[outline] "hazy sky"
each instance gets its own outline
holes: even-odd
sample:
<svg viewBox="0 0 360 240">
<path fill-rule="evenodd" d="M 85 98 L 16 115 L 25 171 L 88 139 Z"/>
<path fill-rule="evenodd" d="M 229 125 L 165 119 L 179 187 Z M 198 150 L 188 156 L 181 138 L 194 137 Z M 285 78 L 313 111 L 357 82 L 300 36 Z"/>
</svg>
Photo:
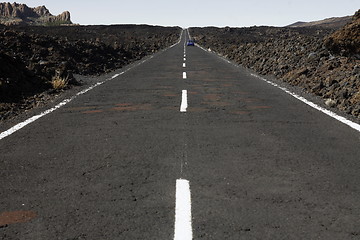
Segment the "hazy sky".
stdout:
<svg viewBox="0 0 360 240">
<path fill-rule="evenodd" d="M 27 4 L 28 6 L 33 7 L 44 5 L 49 9 L 52 14 L 56 15 L 66 10 L 70 11 L 73 23 L 85 24 L 144 24 L 187 27 L 192 26 L 255 26 L 253 25 L 284 26 L 299 21 L 309 21 L 320 20 L 325 18 L 352 15 L 360 8 L 360 0 L 196 0 L 192 1 L 156 0 L 104 0 L 100 1 L 90 0 L 53 0 L 49 1 L 33 0 L 18 0 L 18 2 Z"/>
</svg>

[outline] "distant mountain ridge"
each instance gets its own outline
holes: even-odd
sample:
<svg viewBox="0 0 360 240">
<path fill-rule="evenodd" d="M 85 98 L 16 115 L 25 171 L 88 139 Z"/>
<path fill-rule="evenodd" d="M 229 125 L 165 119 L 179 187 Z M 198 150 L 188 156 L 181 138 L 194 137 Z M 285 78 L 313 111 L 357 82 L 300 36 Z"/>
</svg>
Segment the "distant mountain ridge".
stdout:
<svg viewBox="0 0 360 240">
<path fill-rule="evenodd" d="M 318 27 L 327 28 L 336 29 L 340 28 L 344 26 L 352 20 L 352 16 L 347 16 L 343 17 L 336 17 L 328 18 L 323 20 L 308 22 L 300 22 L 300 21 L 287 26 L 285 27 Z"/>
<path fill-rule="evenodd" d="M 70 14 L 70 12 L 66 11 L 57 16 L 53 16 L 48 9 L 44 6 L 40 6 L 35 8 L 31 8 L 24 4 L 4 2 L 0 4 L 0 24 L 9 25 L 49 25 L 72 24 Z"/>
</svg>

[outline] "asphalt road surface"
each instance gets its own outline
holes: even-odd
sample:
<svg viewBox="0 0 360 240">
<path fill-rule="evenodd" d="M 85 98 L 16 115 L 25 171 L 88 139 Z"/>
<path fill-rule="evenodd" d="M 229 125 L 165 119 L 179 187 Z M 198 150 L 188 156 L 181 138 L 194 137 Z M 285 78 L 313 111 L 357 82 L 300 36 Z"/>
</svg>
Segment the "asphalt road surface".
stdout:
<svg viewBox="0 0 360 240">
<path fill-rule="evenodd" d="M 197 47 L 184 46 L 188 35 L 185 30 L 178 44 L 138 65 L 118 76 L 77 97 L 67 104 L 0 140 L 0 238 L 33 240 L 58 239 L 228 239 L 360 239 L 360 133 L 344 124 L 307 105 L 281 90 L 212 54 Z M 190 192 L 177 192 L 177 184 L 181 180 L 190 186 L 191 210 L 183 218 L 174 210 L 178 199 Z M 176 206 L 180 212 L 189 209 L 190 203 L 185 199 L 182 207 Z M 183 225 L 174 223 L 185 219 Z"/>
</svg>

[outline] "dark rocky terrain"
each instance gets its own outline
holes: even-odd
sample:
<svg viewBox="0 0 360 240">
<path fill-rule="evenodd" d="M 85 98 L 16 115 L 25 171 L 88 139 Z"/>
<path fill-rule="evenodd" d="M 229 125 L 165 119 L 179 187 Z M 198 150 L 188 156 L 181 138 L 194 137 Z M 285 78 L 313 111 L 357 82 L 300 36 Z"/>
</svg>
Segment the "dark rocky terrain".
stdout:
<svg viewBox="0 0 360 240">
<path fill-rule="evenodd" d="M 325 46 L 331 51 L 337 54 L 349 56 L 354 56 L 358 59 L 360 59 L 360 10 L 355 13 L 352 21 L 343 28 L 335 32 L 329 36 L 325 40 Z"/>
<path fill-rule="evenodd" d="M 0 24 L 9 25 L 53 25 L 68 24 L 72 24 L 70 17 L 70 12 L 66 11 L 62 13 L 57 16 L 53 16 L 48 9 L 44 6 L 40 6 L 35 8 L 31 8 L 24 4 L 12 3 L 6 2 L 2 2 L 4 3 L 0 3 Z"/>
<path fill-rule="evenodd" d="M 293 28 L 300 27 L 313 27 L 324 28 L 333 29 L 340 28 L 351 22 L 352 18 L 352 16 L 348 16 L 344 17 L 337 17 L 329 18 L 322 20 L 318 21 L 306 22 L 302 22 L 300 21 L 287 26 L 288 27 L 295 27 Z"/>
<path fill-rule="evenodd" d="M 63 90 L 54 90 L 50 82 L 56 76 L 67 80 L 67 88 L 80 83 L 73 76 L 74 74 L 89 75 L 95 75 L 112 71 L 169 46 L 178 40 L 181 29 L 177 27 L 165 27 L 141 25 L 86 26 L 59 26 L 55 27 L 33 26 L 0 26 L 0 121 L 9 118 L 24 110 L 30 108 L 51 97 L 52 93 Z"/>
<path fill-rule="evenodd" d="M 360 118 L 360 34 L 360 11 L 358 11 L 347 25 L 340 29 L 331 29 L 311 27 L 299 28 L 254 27 L 248 28 L 215 28 L 211 27 L 205 28 L 191 28 L 190 31 L 193 38 L 201 45 L 245 67 L 253 70 L 263 75 L 270 75 L 324 98 L 325 103 L 331 107 L 336 107 L 340 110 L 356 117 Z"/>
</svg>

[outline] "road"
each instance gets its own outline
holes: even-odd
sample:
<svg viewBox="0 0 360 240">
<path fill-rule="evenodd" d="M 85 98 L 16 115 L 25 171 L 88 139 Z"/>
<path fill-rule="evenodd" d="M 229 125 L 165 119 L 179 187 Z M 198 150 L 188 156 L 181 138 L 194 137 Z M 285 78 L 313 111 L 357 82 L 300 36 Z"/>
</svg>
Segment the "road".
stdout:
<svg viewBox="0 0 360 240">
<path fill-rule="evenodd" d="M 346 125 L 305 104 L 282 90 L 260 79 L 249 72 L 197 47 L 184 47 L 188 34 L 184 31 L 179 43 L 120 74 L 87 92 L 80 95 L 61 107 L 0 140 L 0 239 L 192 239 L 359 239 L 360 235 L 360 133 Z M 190 213 L 185 213 L 185 226 L 175 230 L 175 221 L 183 221 L 175 206 L 178 198 L 189 194 L 190 201 L 176 207 L 180 212 L 191 207 Z M 179 181 L 188 184 L 191 194 L 177 191 Z"/>
</svg>

